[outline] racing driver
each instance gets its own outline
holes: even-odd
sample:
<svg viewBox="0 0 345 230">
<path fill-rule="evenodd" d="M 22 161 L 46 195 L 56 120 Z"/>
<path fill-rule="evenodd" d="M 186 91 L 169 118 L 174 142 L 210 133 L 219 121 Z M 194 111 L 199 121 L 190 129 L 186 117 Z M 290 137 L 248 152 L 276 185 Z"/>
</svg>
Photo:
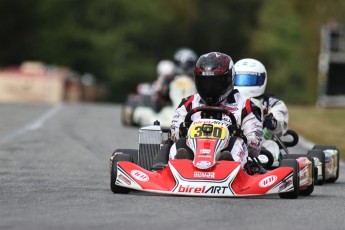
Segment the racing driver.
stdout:
<svg viewBox="0 0 345 230">
<path fill-rule="evenodd" d="M 263 126 L 268 129 L 269 134 L 274 135 L 280 136 L 285 134 L 288 128 L 288 109 L 283 101 L 271 96 L 266 95 L 265 91 L 267 83 L 267 74 L 265 66 L 257 60 L 249 58 L 245 58 L 236 62 L 235 67 L 235 84 L 234 88 L 238 90 L 244 96 L 257 99 L 263 106 L 264 120 Z"/>
<path fill-rule="evenodd" d="M 275 142 L 270 140 L 272 135 L 281 136 L 285 134 L 288 128 L 288 109 L 283 101 L 271 96 L 266 95 L 265 91 L 267 83 L 267 74 L 265 66 L 257 60 L 249 58 L 245 58 L 235 63 L 235 77 L 234 88 L 238 90 L 244 96 L 252 98 L 252 101 L 257 105 L 262 108 L 263 114 L 263 119 L 264 137 L 262 146 L 272 152 L 277 151 L 279 152 L 279 146 Z"/>
<path fill-rule="evenodd" d="M 184 120 L 187 113 L 194 108 L 202 106 L 215 106 L 225 108 L 231 111 L 235 117 L 237 122 L 240 126 L 247 140 L 246 144 L 242 138 L 231 138 L 226 149 L 217 155 L 217 160 L 233 160 L 241 163 L 241 166 L 250 174 L 266 172 L 262 167 L 253 167 L 253 164 L 247 164 L 247 160 L 248 156 L 253 157 L 257 157 L 260 151 L 262 140 L 262 131 L 261 110 L 248 98 L 240 94 L 238 90 L 234 90 L 234 63 L 229 55 L 217 52 L 212 52 L 200 56 L 195 65 L 194 72 L 194 77 L 196 88 L 198 93 L 183 99 L 176 110 L 172 121 L 171 130 L 171 134 L 172 138 L 175 143 L 171 148 L 169 158 L 172 159 L 193 159 L 194 156 L 191 149 L 187 146 L 185 138 L 189 124 L 185 124 Z M 221 119 L 230 126 L 231 122 L 229 117 L 223 114 Z M 203 115 L 199 112 L 192 115 L 192 120 L 200 119 Z"/>
</svg>

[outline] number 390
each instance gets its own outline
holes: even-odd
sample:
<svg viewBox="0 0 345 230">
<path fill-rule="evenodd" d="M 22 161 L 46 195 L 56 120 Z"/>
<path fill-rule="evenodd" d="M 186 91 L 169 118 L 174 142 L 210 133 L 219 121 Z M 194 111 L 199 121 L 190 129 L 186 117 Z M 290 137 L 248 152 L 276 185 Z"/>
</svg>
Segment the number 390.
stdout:
<svg viewBox="0 0 345 230">
<path fill-rule="evenodd" d="M 205 136 L 208 136 L 217 138 L 221 138 L 222 136 L 222 129 L 218 127 L 214 127 L 211 132 L 203 132 L 202 128 L 203 127 L 199 126 L 195 128 L 196 133 L 194 134 L 194 138 Z"/>
</svg>

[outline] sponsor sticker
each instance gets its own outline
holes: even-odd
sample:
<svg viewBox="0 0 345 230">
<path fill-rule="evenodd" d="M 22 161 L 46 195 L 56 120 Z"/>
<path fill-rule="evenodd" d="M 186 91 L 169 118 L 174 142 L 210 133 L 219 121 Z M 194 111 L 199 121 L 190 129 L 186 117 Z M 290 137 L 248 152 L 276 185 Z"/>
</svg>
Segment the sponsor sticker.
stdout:
<svg viewBox="0 0 345 230">
<path fill-rule="evenodd" d="M 196 171 L 198 172 L 194 172 L 194 177 L 197 178 L 215 178 L 215 173 L 213 172 L 204 172 Z"/>
<path fill-rule="evenodd" d="M 279 186 L 279 190 L 278 191 L 280 192 L 284 190 L 288 187 L 293 183 L 292 180 L 293 179 L 291 179 L 287 181 L 282 183 L 283 184 Z"/>
<path fill-rule="evenodd" d="M 193 194 L 197 193 L 212 194 L 224 194 L 228 192 L 229 190 L 227 186 L 200 186 L 202 187 L 197 186 L 181 185 L 178 188 L 177 192 L 180 193 L 188 193 Z"/>
<path fill-rule="evenodd" d="M 205 155 L 210 153 L 212 151 L 209 149 L 200 149 L 200 154 L 205 154 Z"/>
<path fill-rule="evenodd" d="M 127 185 L 131 185 L 131 181 L 123 175 L 121 173 L 118 177 L 121 181 L 125 182 Z"/>
<path fill-rule="evenodd" d="M 269 187 L 270 186 L 276 182 L 278 177 L 275 175 L 272 175 L 268 176 L 264 178 L 259 182 L 259 186 L 263 188 L 265 187 Z"/>
<path fill-rule="evenodd" d="M 141 171 L 137 170 L 133 170 L 132 169 L 131 174 L 135 179 L 140 181 L 145 182 L 149 181 L 149 178 L 147 174 Z"/>
<path fill-rule="evenodd" d="M 212 72 L 204 72 L 203 70 L 202 75 L 205 76 L 211 76 L 215 74 Z"/>
<path fill-rule="evenodd" d="M 199 158 L 212 158 L 212 156 L 208 155 L 203 155 L 199 154 L 198 157 Z"/>
</svg>

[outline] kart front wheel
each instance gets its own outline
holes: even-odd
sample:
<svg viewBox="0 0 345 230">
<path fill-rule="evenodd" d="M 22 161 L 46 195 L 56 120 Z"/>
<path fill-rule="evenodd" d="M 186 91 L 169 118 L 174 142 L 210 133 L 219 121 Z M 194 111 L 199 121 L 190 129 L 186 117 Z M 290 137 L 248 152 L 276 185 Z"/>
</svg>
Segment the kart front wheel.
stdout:
<svg viewBox="0 0 345 230">
<path fill-rule="evenodd" d="M 317 183 L 319 185 L 323 185 L 325 182 L 325 155 L 323 151 L 324 150 L 317 149 L 313 149 L 308 151 L 307 155 L 312 157 L 313 158 L 317 158 L 319 162 L 321 165 L 321 178 L 322 179 L 318 178 Z M 315 176 L 318 177 L 318 175 Z"/>
<path fill-rule="evenodd" d="M 121 122 L 123 126 L 134 126 L 133 117 L 133 112 L 135 107 L 129 103 L 128 102 L 123 105 L 122 104 L 121 111 Z"/>
<path fill-rule="evenodd" d="M 130 190 L 129 188 L 122 187 L 115 184 L 117 176 L 117 163 L 123 161 L 127 161 L 131 162 L 131 156 L 127 154 L 122 153 L 118 153 L 113 156 L 112 157 L 110 175 L 110 185 L 111 191 L 114 193 L 127 194 L 131 191 Z"/>
<path fill-rule="evenodd" d="M 314 191 L 314 187 L 315 177 L 318 175 L 315 175 L 315 162 L 313 158 L 309 156 L 308 157 L 308 161 L 309 159 L 312 163 L 312 184 L 306 187 L 308 188 L 305 189 L 300 191 L 300 195 L 307 196 L 308 196 Z"/>
<path fill-rule="evenodd" d="M 116 149 L 112 154 L 113 157 L 116 154 L 121 154 L 119 153 L 123 154 L 128 155 L 131 157 L 131 162 L 135 164 L 138 164 L 138 149 Z"/>
<path fill-rule="evenodd" d="M 314 158 L 308 155 L 304 154 L 288 154 L 286 157 L 286 159 L 297 159 L 301 157 L 307 157 L 308 159 L 308 160 L 312 162 L 312 184 L 306 187 L 308 188 L 301 190 L 300 191 L 300 195 L 307 196 L 308 196 L 313 192 L 314 188 L 314 182 L 317 182 L 317 175 L 315 175 L 315 171 L 318 171 L 316 170 L 315 169 L 315 163 Z"/>
<path fill-rule="evenodd" d="M 283 193 L 279 193 L 279 196 L 282 198 L 290 199 L 294 199 L 298 198 L 300 192 L 299 185 L 299 169 L 298 162 L 294 159 L 283 159 L 280 163 L 280 167 L 284 166 L 293 168 L 293 182 L 294 190 L 292 191 Z"/>
</svg>

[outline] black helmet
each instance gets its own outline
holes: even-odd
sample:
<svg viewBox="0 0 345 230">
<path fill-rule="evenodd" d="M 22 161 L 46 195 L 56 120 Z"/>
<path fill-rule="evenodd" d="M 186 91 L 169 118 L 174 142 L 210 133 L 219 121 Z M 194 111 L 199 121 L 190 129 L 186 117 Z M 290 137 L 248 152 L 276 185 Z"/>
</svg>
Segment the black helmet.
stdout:
<svg viewBox="0 0 345 230">
<path fill-rule="evenodd" d="M 200 56 L 196 63 L 194 70 L 194 77 L 197 90 L 201 98 L 206 105 L 217 106 L 222 101 L 229 95 L 233 88 L 234 65 L 231 57 L 225 54 L 217 52 L 212 52 Z"/>
</svg>

